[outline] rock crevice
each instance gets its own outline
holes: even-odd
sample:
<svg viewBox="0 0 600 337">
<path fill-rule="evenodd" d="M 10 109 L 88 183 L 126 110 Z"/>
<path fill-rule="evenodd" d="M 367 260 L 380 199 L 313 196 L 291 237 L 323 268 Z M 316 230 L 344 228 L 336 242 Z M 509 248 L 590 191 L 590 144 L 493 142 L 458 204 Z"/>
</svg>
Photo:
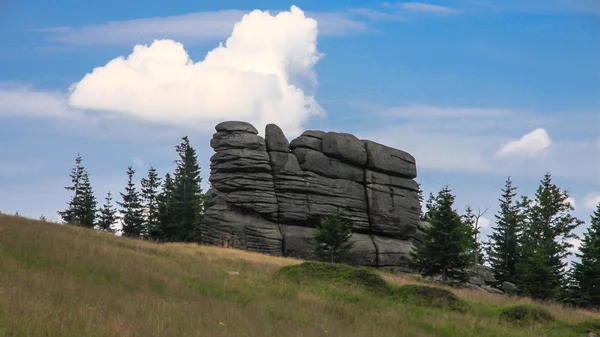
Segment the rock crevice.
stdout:
<svg viewBox="0 0 600 337">
<path fill-rule="evenodd" d="M 234 237 L 238 248 L 280 255 L 309 259 L 314 258 L 312 237 L 314 229 L 323 217 L 333 211 L 352 223 L 354 246 L 343 262 L 353 265 L 381 267 L 408 272 L 409 253 L 421 242 L 420 207 L 415 179 L 417 175 L 415 159 L 409 153 L 367 140 L 361 140 L 351 134 L 310 130 L 289 142 L 279 127 L 273 124 L 267 125 L 263 139 L 253 125 L 243 122 L 231 121 L 218 124 L 210 144 L 216 153 L 211 157 L 210 197 L 207 203 L 205 221 L 202 231 L 203 241 L 208 244 L 218 244 L 223 236 Z"/>
</svg>

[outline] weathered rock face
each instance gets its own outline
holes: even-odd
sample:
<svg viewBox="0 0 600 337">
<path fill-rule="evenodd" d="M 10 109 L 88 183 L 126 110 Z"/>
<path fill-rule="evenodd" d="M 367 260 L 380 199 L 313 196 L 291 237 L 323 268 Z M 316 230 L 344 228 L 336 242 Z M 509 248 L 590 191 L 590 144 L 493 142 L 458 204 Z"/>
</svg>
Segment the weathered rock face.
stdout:
<svg viewBox="0 0 600 337">
<path fill-rule="evenodd" d="M 307 131 L 289 143 L 279 127 L 273 124 L 267 125 L 264 140 L 252 125 L 237 121 L 229 121 L 218 124 L 210 144 L 216 153 L 211 157 L 211 172 L 209 180 L 212 186 L 207 204 L 203 239 L 206 244 L 217 244 L 227 238 L 235 242 L 238 248 L 280 255 L 309 259 L 313 258 L 312 238 L 314 229 L 323 217 L 333 211 L 338 212 L 341 217 L 352 222 L 354 247 L 344 262 L 349 264 L 388 268 L 408 272 L 409 253 L 422 241 L 423 231 L 427 224 L 419 222 L 420 208 L 417 183 L 413 179 L 417 176 L 415 158 L 408 153 L 367 140 L 361 140 L 350 134 L 318 131 Z"/>
</svg>

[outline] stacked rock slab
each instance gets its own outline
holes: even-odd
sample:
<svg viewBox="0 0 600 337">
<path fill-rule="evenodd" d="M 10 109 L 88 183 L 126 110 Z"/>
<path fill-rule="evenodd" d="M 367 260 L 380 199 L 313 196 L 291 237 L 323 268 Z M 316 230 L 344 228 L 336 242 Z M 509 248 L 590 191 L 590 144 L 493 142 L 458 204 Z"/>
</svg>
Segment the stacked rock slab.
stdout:
<svg viewBox="0 0 600 337">
<path fill-rule="evenodd" d="M 307 131 L 289 143 L 279 126 L 267 124 L 264 140 L 252 125 L 244 122 L 228 121 L 217 125 L 211 144 L 216 153 L 211 157 L 210 196 L 207 203 L 203 239 L 206 244 L 220 244 L 224 237 L 233 238 L 238 248 L 280 255 L 309 259 L 313 258 L 313 230 L 323 217 L 333 211 L 352 222 L 354 247 L 343 262 L 353 265 L 360 265 L 408 271 L 409 253 L 421 240 L 423 225 L 418 222 L 420 210 L 415 159 L 408 153 L 367 140 L 361 140 L 351 134 L 319 131 Z"/>
</svg>

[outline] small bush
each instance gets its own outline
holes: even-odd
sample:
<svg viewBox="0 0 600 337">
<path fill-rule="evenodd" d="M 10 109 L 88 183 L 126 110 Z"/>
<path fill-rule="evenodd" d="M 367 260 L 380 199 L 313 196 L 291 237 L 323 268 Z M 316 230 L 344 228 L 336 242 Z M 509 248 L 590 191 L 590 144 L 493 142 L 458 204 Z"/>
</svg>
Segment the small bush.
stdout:
<svg viewBox="0 0 600 337">
<path fill-rule="evenodd" d="M 387 283 L 379 274 L 368 268 L 364 267 L 356 268 L 349 265 L 308 261 L 301 264 L 285 266 L 279 269 L 277 274 L 281 276 L 286 276 L 300 282 L 308 280 L 322 280 L 343 283 L 341 284 L 360 286 L 372 291 L 378 292 L 391 293 Z"/>
<path fill-rule="evenodd" d="M 511 307 L 504 310 L 501 314 L 501 318 L 511 322 L 526 323 L 540 322 L 544 322 L 553 321 L 553 318 L 549 311 L 545 308 L 532 305 L 520 305 Z"/>
<path fill-rule="evenodd" d="M 579 323 L 575 326 L 577 331 L 585 332 L 589 332 L 600 333 L 600 318 L 595 318 L 597 319 L 589 319 Z"/>
<path fill-rule="evenodd" d="M 440 288 L 421 285 L 410 284 L 406 284 L 397 288 L 395 292 L 400 299 L 413 304 L 454 310 L 459 311 L 465 311 L 468 306 L 466 302 L 462 300 L 452 292 L 448 290 Z"/>
</svg>

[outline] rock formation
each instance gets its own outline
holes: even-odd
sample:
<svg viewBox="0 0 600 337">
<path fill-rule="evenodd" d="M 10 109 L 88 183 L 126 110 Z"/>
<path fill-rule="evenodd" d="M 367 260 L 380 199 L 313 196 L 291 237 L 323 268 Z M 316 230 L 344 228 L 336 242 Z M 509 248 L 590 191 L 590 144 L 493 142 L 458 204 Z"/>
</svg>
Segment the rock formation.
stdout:
<svg viewBox="0 0 600 337">
<path fill-rule="evenodd" d="M 319 131 L 307 131 L 289 143 L 278 125 L 270 124 L 266 126 L 264 139 L 253 126 L 244 122 L 229 121 L 218 124 L 210 144 L 216 153 L 211 157 L 210 189 L 202 235 L 204 243 L 235 242 L 238 248 L 267 253 L 308 259 L 312 258 L 312 234 L 320 219 L 334 210 L 353 224 L 354 247 L 344 262 L 353 265 L 360 265 L 408 271 L 409 252 L 421 241 L 426 223 L 419 223 L 420 210 L 415 159 L 408 153 L 368 140 L 361 140 L 351 134 Z"/>
</svg>

